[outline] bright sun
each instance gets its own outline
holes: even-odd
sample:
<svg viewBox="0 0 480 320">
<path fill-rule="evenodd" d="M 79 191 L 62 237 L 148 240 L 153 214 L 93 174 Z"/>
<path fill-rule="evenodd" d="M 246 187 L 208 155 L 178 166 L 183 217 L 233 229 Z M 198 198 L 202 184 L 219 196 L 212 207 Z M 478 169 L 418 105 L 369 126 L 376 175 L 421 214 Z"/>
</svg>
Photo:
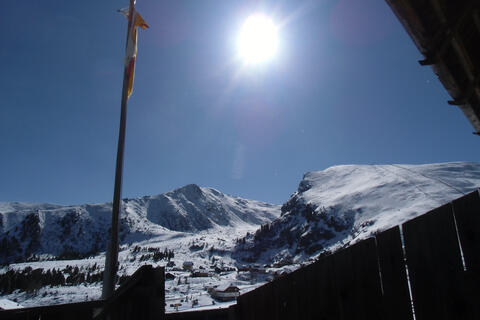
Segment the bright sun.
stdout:
<svg viewBox="0 0 480 320">
<path fill-rule="evenodd" d="M 276 53 L 278 39 L 277 38 L 277 28 L 271 18 L 262 14 L 255 14 L 248 17 L 241 28 L 237 44 L 240 57 L 245 63 L 259 63 L 271 59 Z"/>
</svg>

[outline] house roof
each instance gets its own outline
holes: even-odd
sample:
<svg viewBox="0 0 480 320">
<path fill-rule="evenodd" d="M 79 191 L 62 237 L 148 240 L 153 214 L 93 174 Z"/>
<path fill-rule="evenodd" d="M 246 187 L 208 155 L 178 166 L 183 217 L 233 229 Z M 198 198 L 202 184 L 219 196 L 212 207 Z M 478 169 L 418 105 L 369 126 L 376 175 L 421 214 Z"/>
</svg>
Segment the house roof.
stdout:
<svg viewBox="0 0 480 320">
<path fill-rule="evenodd" d="M 220 285 L 215 288 L 216 291 L 225 291 L 230 288 L 237 288 L 236 286 L 230 283 L 225 283 Z"/>
<path fill-rule="evenodd" d="M 13 301 L 6 299 L 0 299 L 0 310 L 6 310 L 22 308 L 24 307 Z"/>
<path fill-rule="evenodd" d="M 420 61 L 420 65 L 431 65 L 441 82 L 452 98 L 448 103 L 459 107 L 473 126 L 476 134 L 480 134 L 480 4 L 479 0 L 468 0 L 464 1 L 452 0 L 386 0 L 415 43 L 420 52 L 424 55 L 425 59 Z"/>
</svg>

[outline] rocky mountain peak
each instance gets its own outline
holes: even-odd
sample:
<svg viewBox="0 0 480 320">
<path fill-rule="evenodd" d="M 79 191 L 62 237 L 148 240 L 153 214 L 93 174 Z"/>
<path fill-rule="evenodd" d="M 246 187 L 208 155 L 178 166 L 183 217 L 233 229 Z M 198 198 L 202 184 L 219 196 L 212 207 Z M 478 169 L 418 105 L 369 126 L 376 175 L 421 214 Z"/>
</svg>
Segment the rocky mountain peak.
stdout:
<svg viewBox="0 0 480 320">
<path fill-rule="evenodd" d="M 309 172 L 304 175 L 297 190 L 281 208 L 281 216 L 270 223 L 264 225 L 254 234 L 240 241 L 237 250 L 237 258 L 253 261 L 263 260 L 270 262 L 283 259 L 292 260 L 301 260 L 326 250 L 334 250 L 365 238 L 377 232 L 402 223 L 471 191 L 480 186 L 480 163 L 448 163 L 417 165 L 348 165 L 336 166 L 320 171 Z"/>
</svg>

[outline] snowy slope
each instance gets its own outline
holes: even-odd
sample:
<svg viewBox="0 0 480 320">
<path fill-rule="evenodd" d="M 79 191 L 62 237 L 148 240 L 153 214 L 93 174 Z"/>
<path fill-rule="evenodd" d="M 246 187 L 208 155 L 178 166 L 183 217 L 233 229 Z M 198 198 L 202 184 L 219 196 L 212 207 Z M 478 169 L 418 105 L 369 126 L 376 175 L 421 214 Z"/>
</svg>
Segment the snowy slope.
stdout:
<svg viewBox="0 0 480 320">
<path fill-rule="evenodd" d="M 230 257 L 237 240 L 249 232 L 253 232 L 262 224 L 268 223 L 280 215 L 280 206 L 229 196 L 211 188 L 202 188 L 195 185 L 188 185 L 164 194 L 123 200 L 123 211 L 121 219 L 121 243 L 119 255 L 119 276 L 132 275 L 143 264 L 160 265 L 173 264 L 166 269 L 177 278 L 166 283 L 167 310 L 172 312 L 171 303 L 184 303 L 180 309 L 191 308 L 191 304 L 183 302 L 187 295 L 195 297 L 199 302 L 197 307 L 212 307 L 212 299 L 206 291 L 206 287 L 232 281 L 242 288 L 242 293 L 255 287 L 242 274 L 238 280 L 234 271 L 235 261 Z M 101 204 L 70 206 L 61 206 L 46 204 L 0 203 L 0 258 L 9 264 L 0 269 L 0 294 L 5 298 L 18 301 L 27 306 L 45 305 L 92 300 L 100 297 L 103 266 L 105 259 L 104 251 L 111 217 L 111 204 Z M 14 290 L 8 283 L 32 273 L 41 275 L 41 281 L 52 281 L 51 274 L 60 275 L 61 284 L 45 285 L 36 288 Z M 182 271 L 183 261 L 193 261 L 195 269 L 207 271 L 211 276 L 185 281 L 191 276 L 189 271 Z M 175 257 L 167 259 L 160 254 L 171 251 Z M 16 287 L 23 282 L 17 281 Z M 28 256 L 30 261 L 24 262 Z"/>
<path fill-rule="evenodd" d="M 170 192 L 156 196 L 146 197 L 139 199 L 133 199 L 128 201 L 127 212 L 136 213 L 145 218 L 152 223 L 162 226 L 170 230 L 176 231 L 191 232 L 205 230 L 216 226 L 231 227 L 247 224 L 254 224 L 258 225 L 271 220 L 278 215 L 278 207 L 270 204 L 228 196 L 212 188 L 201 188 L 193 184 L 191 184 Z"/>
<path fill-rule="evenodd" d="M 336 166 L 320 171 L 306 173 L 297 190 L 282 207 L 228 196 L 213 189 L 189 185 L 161 195 L 124 200 L 124 212 L 122 216 L 122 243 L 119 254 L 120 276 L 131 274 L 143 264 L 167 265 L 167 259 L 154 259 L 154 251 L 174 250 L 174 256 L 165 270 L 176 278 L 166 282 L 167 313 L 175 310 L 171 305 L 182 304 L 179 310 L 217 307 L 224 304 L 213 301 L 207 292 L 209 287 L 233 282 L 245 293 L 273 278 L 274 274 L 298 268 L 301 262 L 329 250 L 333 250 L 367 237 L 376 232 L 401 223 L 473 190 L 480 186 L 480 163 L 445 163 L 424 165 L 358 165 Z M 8 272 L 25 273 L 27 268 L 42 268 L 44 272 L 62 272 L 66 280 L 66 285 L 44 286 L 32 292 L 17 290 L 0 292 L 3 298 L 14 299 L 26 306 L 99 299 L 101 288 L 100 277 L 91 282 L 67 283 L 72 276 L 72 266 L 78 267 L 81 274 L 93 276 L 102 273 L 105 256 L 102 250 L 110 221 L 110 204 L 85 205 L 68 207 L 40 204 L 0 203 L 0 227 L 4 238 L 16 238 L 24 256 L 29 251 L 57 256 L 68 245 L 89 257 L 85 259 L 72 256 L 71 260 L 36 261 L 11 264 L 0 269 L 0 277 Z M 246 263 L 271 265 L 265 272 L 233 271 L 237 267 Z M 195 270 L 209 273 L 208 277 L 194 278 L 189 271 L 181 270 L 184 261 L 192 261 Z M 5 244 L 0 235 L 0 246 Z M 95 248 L 97 253 L 87 253 Z M 199 303 L 193 308 L 195 299 Z"/>
<path fill-rule="evenodd" d="M 111 218 L 111 203 L 73 206 L 63 206 L 44 204 L 0 203 L 0 263 L 10 263 L 14 261 L 23 261 L 35 255 L 70 258 L 77 258 L 96 254 L 105 249 Z M 248 200 L 226 195 L 212 188 L 201 188 L 196 185 L 191 184 L 164 194 L 133 199 L 124 199 L 124 211 L 121 216 L 120 237 L 123 243 L 133 243 L 150 239 L 156 236 L 178 232 L 190 233 L 219 228 L 240 228 L 247 226 L 254 228 L 273 219 L 279 215 L 281 207 L 257 201 Z"/>
<path fill-rule="evenodd" d="M 402 223 L 480 187 L 480 163 L 442 163 L 421 165 L 349 165 L 335 166 L 322 171 L 309 172 L 305 174 L 297 190 L 282 207 L 281 217 L 271 223 L 265 225 L 237 247 L 237 258 L 249 261 L 265 260 L 271 262 L 299 261 L 326 250 L 331 250 L 365 238 L 377 232 Z"/>
</svg>

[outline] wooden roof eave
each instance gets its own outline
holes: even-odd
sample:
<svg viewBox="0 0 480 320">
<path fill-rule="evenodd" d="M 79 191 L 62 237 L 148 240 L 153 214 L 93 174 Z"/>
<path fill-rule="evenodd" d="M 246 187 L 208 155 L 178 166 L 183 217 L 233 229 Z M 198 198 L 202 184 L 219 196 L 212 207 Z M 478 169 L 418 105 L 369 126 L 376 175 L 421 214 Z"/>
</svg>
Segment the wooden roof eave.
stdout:
<svg viewBox="0 0 480 320">
<path fill-rule="evenodd" d="M 423 65 L 431 65 L 436 74 L 453 99 L 449 104 L 459 106 L 474 128 L 477 134 L 480 133 L 480 77 L 478 73 L 480 67 L 478 59 L 473 60 L 464 44 L 464 34 L 460 35 L 458 31 L 467 19 L 472 19 L 474 25 L 472 31 L 480 33 L 479 3 L 475 0 L 465 2 L 465 6 L 455 21 L 449 25 L 445 14 L 442 9 L 438 0 L 429 0 L 429 11 L 417 12 L 411 1 L 419 0 L 386 0 L 410 36 L 421 53 L 425 56 L 425 60 L 419 61 Z M 430 26 L 426 25 L 427 21 L 432 21 L 433 17 L 442 27 L 437 31 L 428 30 Z M 443 57 L 444 51 L 448 49 L 453 50 L 455 61 Z M 469 82 L 465 85 L 459 84 L 458 72 Z"/>
</svg>

